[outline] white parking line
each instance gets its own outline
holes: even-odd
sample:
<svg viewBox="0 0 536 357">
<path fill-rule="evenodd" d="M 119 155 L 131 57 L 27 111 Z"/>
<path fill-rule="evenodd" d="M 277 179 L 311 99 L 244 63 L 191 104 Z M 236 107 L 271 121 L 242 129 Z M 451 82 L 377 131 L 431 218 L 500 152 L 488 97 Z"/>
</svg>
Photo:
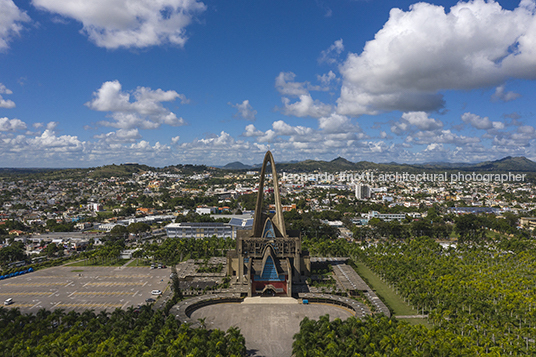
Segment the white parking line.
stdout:
<svg viewBox="0 0 536 357">
<path fill-rule="evenodd" d="M 68 295 L 68 297 L 70 297 L 78 291 L 74 291 L 74 292 Z"/>
<path fill-rule="evenodd" d="M 138 294 L 139 290 L 137 291 L 133 294 L 133 298 L 134 297 Z"/>
</svg>

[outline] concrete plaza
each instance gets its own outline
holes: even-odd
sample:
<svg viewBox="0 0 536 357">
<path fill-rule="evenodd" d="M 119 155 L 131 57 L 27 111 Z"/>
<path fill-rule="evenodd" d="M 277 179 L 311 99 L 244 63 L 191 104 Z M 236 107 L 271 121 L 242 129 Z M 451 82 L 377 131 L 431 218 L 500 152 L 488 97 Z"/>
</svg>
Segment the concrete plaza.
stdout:
<svg viewBox="0 0 536 357">
<path fill-rule="evenodd" d="M 351 311 L 344 308 L 328 304 L 298 304 L 296 299 L 286 298 L 266 298 L 262 297 L 250 302 L 246 301 L 242 303 L 225 303 L 206 306 L 194 311 L 191 316 L 191 321 L 204 318 L 207 328 L 212 329 L 217 328 L 224 331 L 233 326 L 238 327 L 245 338 L 248 351 L 251 356 L 276 357 L 291 357 L 292 351 L 293 335 L 299 332 L 299 324 L 304 318 L 317 319 L 321 316 L 329 314 L 331 320 L 338 318 L 344 320 L 353 315 Z"/>
</svg>

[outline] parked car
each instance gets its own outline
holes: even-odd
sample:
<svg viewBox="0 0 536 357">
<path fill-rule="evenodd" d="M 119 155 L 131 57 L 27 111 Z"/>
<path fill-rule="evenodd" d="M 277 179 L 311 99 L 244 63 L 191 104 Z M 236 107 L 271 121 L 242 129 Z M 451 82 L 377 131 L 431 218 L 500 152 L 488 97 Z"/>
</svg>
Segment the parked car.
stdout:
<svg viewBox="0 0 536 357">
<path fill-rule="evenodd" d="M 148 304 L 149 303 L 155 302 L 155 299 L 151 298 L 149 298 L 145 300 Z"/>
<path fill-rule="evenodd" d="M 4 305 L 9 305 L 13 304 L 13 299 L 11 298 L 9 298 L 4 301 Z"/>
<path fill-rule="evenodd" d="M 154 295 L 160 295 L 162 294 L 161 290 L 152 290 L 151 294 Z"/>
</svg>

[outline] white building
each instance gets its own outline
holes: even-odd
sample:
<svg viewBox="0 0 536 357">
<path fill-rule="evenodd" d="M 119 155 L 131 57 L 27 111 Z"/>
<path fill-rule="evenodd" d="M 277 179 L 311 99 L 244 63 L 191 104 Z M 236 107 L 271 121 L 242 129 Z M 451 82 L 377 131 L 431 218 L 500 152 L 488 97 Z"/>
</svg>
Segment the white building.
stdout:
<svg viewBox="0 0 536 357">
<path fill-rule="evenodd" d="M 382 214 L 376 211 L 370 211 L 369 213 L 364 216 L 369 220 L 373 218 L 377 218 L 382 220 L 388 222 L 395 220 L 401 221 L 406 218 L 406 214 L 393 214 L 395 213 Z"/>
<path fill-rule="evenodd" d="M 103 207 L 102 204 L 92 202 L 87 204 L 87 209 L 91 211 L 98 212 L 103 211 Z"/>
<path fill-rule="evenodd" d="M 165 227 L 168 238 L 198 238 L 200 239 L 215 236 L 219 238 L 232 238 L 233 234 L 232 227 L 226 223 L 211 222 L 205 223 L 197 223 L 184 222 L 180 223 L 173 223 L 169 224 Z"/>
<path fill-rule="evenodd" d="M 360 184 L 356 184 L 355 195 L 356 193 L 356 198 L 360 200 L 366 199 L 371 197 L 371 191 L 369 186 L 367 185 Z"/>
<path fill-rule="evenodd" d="M 215 207 L 197 207 L 196 209 L 196 213 L 201 215 L 206 214 L 213 214 L 217 212 L 217 208 Z"/>
</svg>

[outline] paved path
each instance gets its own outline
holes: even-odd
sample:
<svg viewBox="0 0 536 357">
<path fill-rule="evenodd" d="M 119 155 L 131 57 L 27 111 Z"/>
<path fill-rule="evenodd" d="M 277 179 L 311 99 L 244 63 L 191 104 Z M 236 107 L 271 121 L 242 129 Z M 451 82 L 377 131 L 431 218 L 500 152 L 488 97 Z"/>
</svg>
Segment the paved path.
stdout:
<svg viewBox="0 0 536 357">
<path fill-rule="evenodd" d="M 396 315 L 393 317 L 400 318 L 408 319 L 415 318 L 428 318 L 428 315 Z"/>
<path fill-rule="evenodd" d="M 125 268 L 136 259 L 134 258 L 132 259 L 131 259 L 125 263 L 125 264 L 121 266 L 121 268 Z"/>
</svg>

